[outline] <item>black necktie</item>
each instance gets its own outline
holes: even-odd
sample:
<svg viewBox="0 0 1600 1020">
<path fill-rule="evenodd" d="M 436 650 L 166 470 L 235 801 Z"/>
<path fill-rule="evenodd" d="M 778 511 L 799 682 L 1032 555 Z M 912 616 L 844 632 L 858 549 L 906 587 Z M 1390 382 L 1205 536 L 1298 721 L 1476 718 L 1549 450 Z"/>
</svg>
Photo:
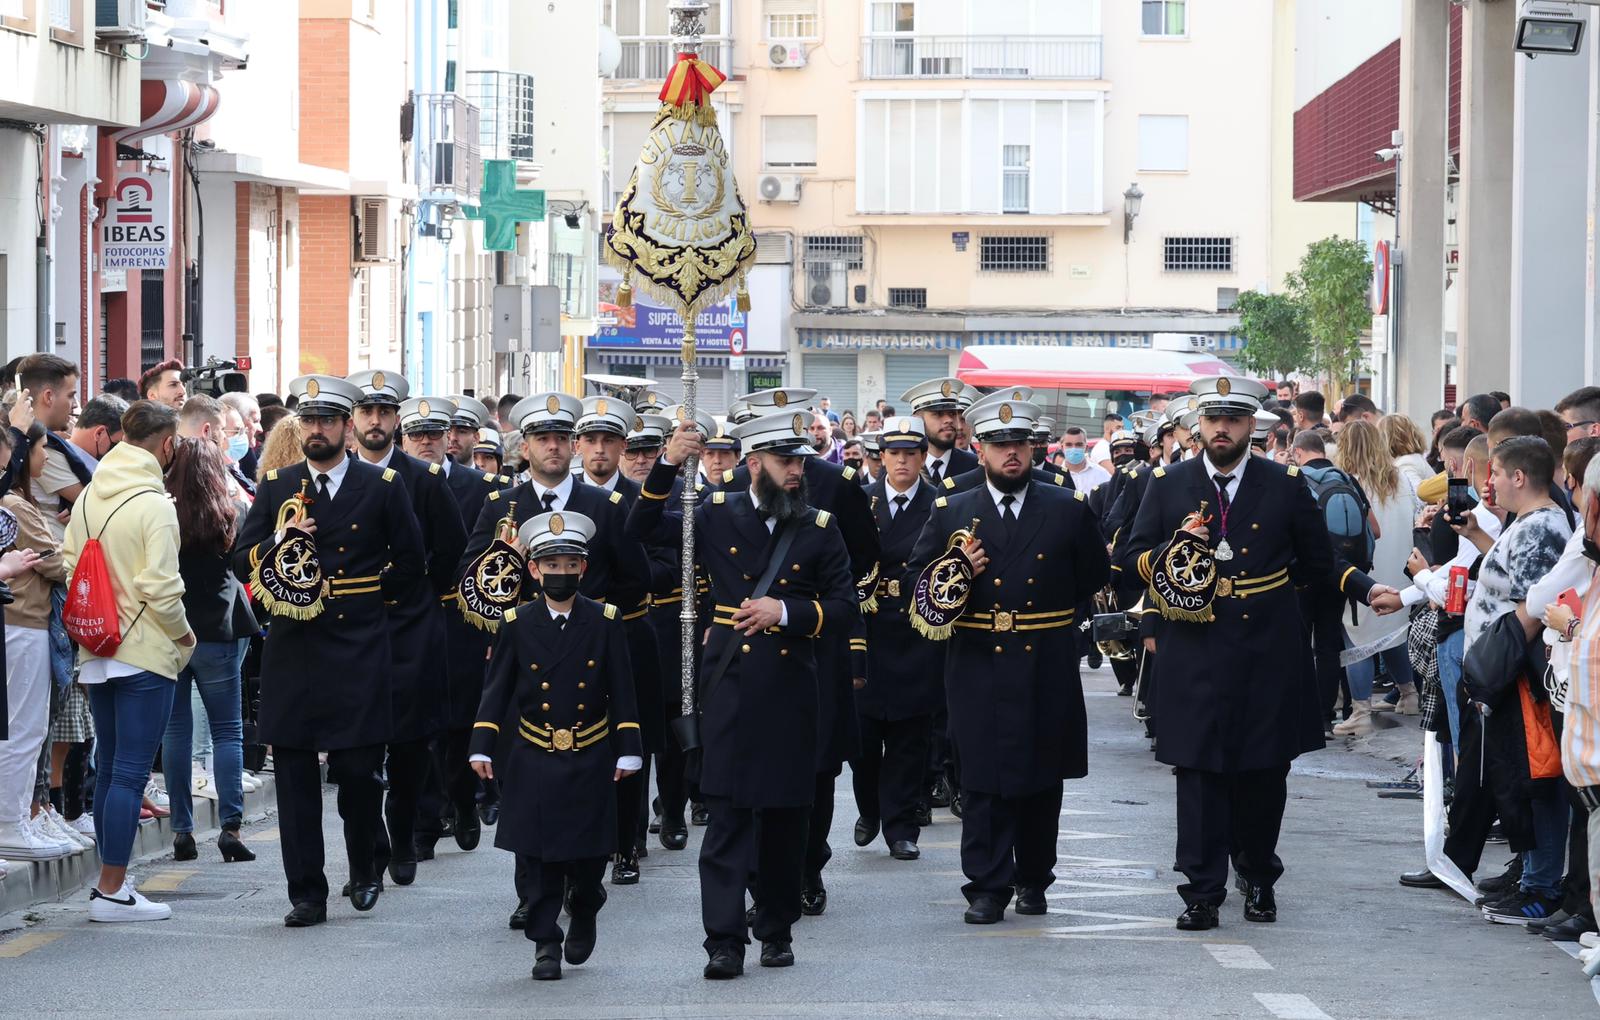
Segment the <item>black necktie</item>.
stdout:
<svg viewBox="0 0 1600 1020">
<path fill-rule="evenodd" d="M 1220 473 L 1213 476 L 1218 489 L 1219 497 L 1219 508 L 1225 515 L 1230 506 L 1230 500 L 1227 489 L 1228 485 L 1233 479 L 1233 475 Z"/>
<path fill-rule="evenodd" d="M 897 517 L 899 513 L 904 510 L 908 502 L 908 497 L 902 493 L 894 497 L 893 501 L 894 505 L 894 509 L 891 515 L 891 519 Z"/>
<path fill-rule="evenodd" d="M 758 518 L 764 522 L 770 521 L 773 515 L 773 511 L 758 505 L 755 509 Z"/>
<path fill-rule="evenodd" d="M 929 470 L 930 476 L 937 487 L 942 483 L 943 465 L 942 461 L 935 460 L 931 464 Z"/>
<path fill-rule="evenodd" d="M 568 617 L 564 615 L 557 615 L 556 619 L 558 630 L 564 630 Z"/>
<path fill-rule="evenodd" d="M 555 491 L 551 490 L 544 493 L 542 500 L 545 512 L 551 512 L 558 497 Z"/>
<path fill-rule="evenodd" d="M 1017 522 L 1017 518 L 1013 508 L 1016 499 L 1013 495 L 1007 494 L 1002 497 L 1000 504 L 1002 520 L 1006 537 L 1009 539 Z"/>
<path fill-rule="evenodd" d="M 318 486 L 317 495 L 318 499 L 326 501 L 331 498 L 329 489 L 330 479 L 329 475 L 325 473 L 319 473 L 317 476 L 317 482 Z"/>
</svg>

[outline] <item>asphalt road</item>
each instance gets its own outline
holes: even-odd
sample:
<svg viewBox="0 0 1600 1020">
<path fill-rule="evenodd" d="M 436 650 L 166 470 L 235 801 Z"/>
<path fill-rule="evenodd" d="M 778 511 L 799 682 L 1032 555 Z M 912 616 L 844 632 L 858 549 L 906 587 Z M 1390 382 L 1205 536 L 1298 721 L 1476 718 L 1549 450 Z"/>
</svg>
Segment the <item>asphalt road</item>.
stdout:
<svg viewBox="0 0 1600 1020">
<path fill-rule="evenodd" d="M 359 914 L 335 898 L 327 925 L 305 931 L 282 928 L 286 902 L 273 818 L 247 828 L 245 839 L 261 856 L 254 864 L 223 865 L 209 842 L 196 863 L 155 860 L 135 869 L 139 887 L 175 908 L 166 922 L 102 927 L 86 921 L 87 895 L 0 919 L 0 1016 L 95 1012 L 120 1016 L 229 1014 L 370 1016 L 486 1014 L 549 1017 L 892 1017 L 1297 1018 L 1580 1016 L 1596 1011 L 1596 995 L 1563 949 L 1512 927 L 1490 925 L 1453 893 L 1404 890 L 1394 877 L 1420 860 L 1420 804 L 1375 798 L 1363 780 L 1398 778 L 1402 770 L 1380 758 L 1338 746 L 1301 759 L 1294 771 L 1280 852 L 1286 863 L 1275 926 L 1244 923 L 1233 896 L 1216 931 L 1190 934 L 1172 928 L 1181 904 L 1173 889 L 1173 779 L 1152 757 L 1108 673 L 1087 676 L 1092 740 L 1090 777 L 1068 784 L 1061 820 L 1060 863 L 1048 914 L 981 928 L 962 924 L 957 821 L 941 811 L 923 836 L 920 862 L 894 862 L 879 845 L 859 850 L 849 836 L 856 815 L 847 775 L 839 783 L 827 913 L 797 926 L 794 969 L 762 970 L 752 946 L 745 977 L 725 984 L 703 981 L 694 829 L 689 849 L 674 854 L 653 846 L 640 885 L 611 890 L 593 958 L 556 984 L 529 981 L 533 945 L 505 926 L 512 905 L 511 857 L 488 844 L 467 855 L 445 843 L 413 887 L 388 889 L 373 913 Z M 331 885 L 344 881 L 331 795 L 327 813 Z M 1485 866 L 1505 858 L 1492 847 Z"/>
</svg>

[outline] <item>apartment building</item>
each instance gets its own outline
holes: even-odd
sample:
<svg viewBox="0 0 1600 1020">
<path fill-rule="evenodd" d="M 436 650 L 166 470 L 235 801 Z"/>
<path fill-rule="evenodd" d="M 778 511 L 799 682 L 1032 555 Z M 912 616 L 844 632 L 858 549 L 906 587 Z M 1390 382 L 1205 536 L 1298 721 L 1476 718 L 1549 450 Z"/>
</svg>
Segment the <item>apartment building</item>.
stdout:
<svg viewBox="0 0 1600 1020">
<path fill-rule="evenodd" d="M 1279 287 L 1309 240 L 1357 230 L 1354 204 L 1302 206 L 1292 200 L 1292 103 L 1294 4 L 1289 0 L 772 0 L 714 3 L 705 54 L 731 75 L 716 98 L 760 244 L 762 288 L 748 326 L 750 351 L 772 351 L 773 375 L 829 393 L 837 407 L 860 407 L 952 368 L 970 343 L 1146 347 L 1155 331 L 1205 335 L 1225 355 L 1239 346 L 1232 304 L 1240 290 Z M 602 15 L 622 43 L 623 57 L 607 96 L 612 191 L 623 187 L 668 59 L 665 0 L 609 0 Z M 600 354 L 613 370 L 627 370 L 629 351 L 621 345 Z M 652 338 L 639 326 L 632 349 L 643 350 Z M 761 307 L 770 280 L 779 307 Z"/>
</svg>

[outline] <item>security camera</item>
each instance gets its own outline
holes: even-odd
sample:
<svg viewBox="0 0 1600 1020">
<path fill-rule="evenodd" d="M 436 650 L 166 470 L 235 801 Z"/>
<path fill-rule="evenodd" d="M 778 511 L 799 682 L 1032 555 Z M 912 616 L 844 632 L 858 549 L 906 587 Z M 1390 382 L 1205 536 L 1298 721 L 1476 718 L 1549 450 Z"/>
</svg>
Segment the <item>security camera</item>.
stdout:
<svg viewBox="0 0 1600 1020">
<path fill-rule="evenodd" d="M 1391 162 L 1400 155 L 1400 149 L 1392 147 L 1377 150 L 1374 154 L 1376 160 L 1386 163 Z"/>
</svg>

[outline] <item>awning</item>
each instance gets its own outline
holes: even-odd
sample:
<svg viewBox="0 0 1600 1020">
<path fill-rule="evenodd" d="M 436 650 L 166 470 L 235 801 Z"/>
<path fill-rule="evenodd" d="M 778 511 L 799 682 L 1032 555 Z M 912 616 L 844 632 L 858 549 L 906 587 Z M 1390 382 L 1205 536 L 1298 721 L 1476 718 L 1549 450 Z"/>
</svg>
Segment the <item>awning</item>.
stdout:
<svg viewBox="0 0 1600 1020">
<path fill-rule="evenodd" d="M 220 94 L 211 85 L 179 80 L 146 80 L 141 83 L 141 122 L 138 127 L 124 129 L 111 134 L 113 142 L 128 145 L 147 137 L 181 131 L 205 122 L 215 114 L 220 102 Z"/>
<path fill-rule="evenodd" d="M 585 349 L 586 356 L 599 358 L 603 363 L 615 365 L 681 366 L 681 357 L 675 353 L 642 351 L 634 349 L 608 349 L 589 347 Z M 784 355 L 745 355 L 745 366 L 747 370 L 782 369 L 786 363 Z M 696 363 L 698 367 L 728 368 L 728 355 L 697 354 Z"/>
</svg>

